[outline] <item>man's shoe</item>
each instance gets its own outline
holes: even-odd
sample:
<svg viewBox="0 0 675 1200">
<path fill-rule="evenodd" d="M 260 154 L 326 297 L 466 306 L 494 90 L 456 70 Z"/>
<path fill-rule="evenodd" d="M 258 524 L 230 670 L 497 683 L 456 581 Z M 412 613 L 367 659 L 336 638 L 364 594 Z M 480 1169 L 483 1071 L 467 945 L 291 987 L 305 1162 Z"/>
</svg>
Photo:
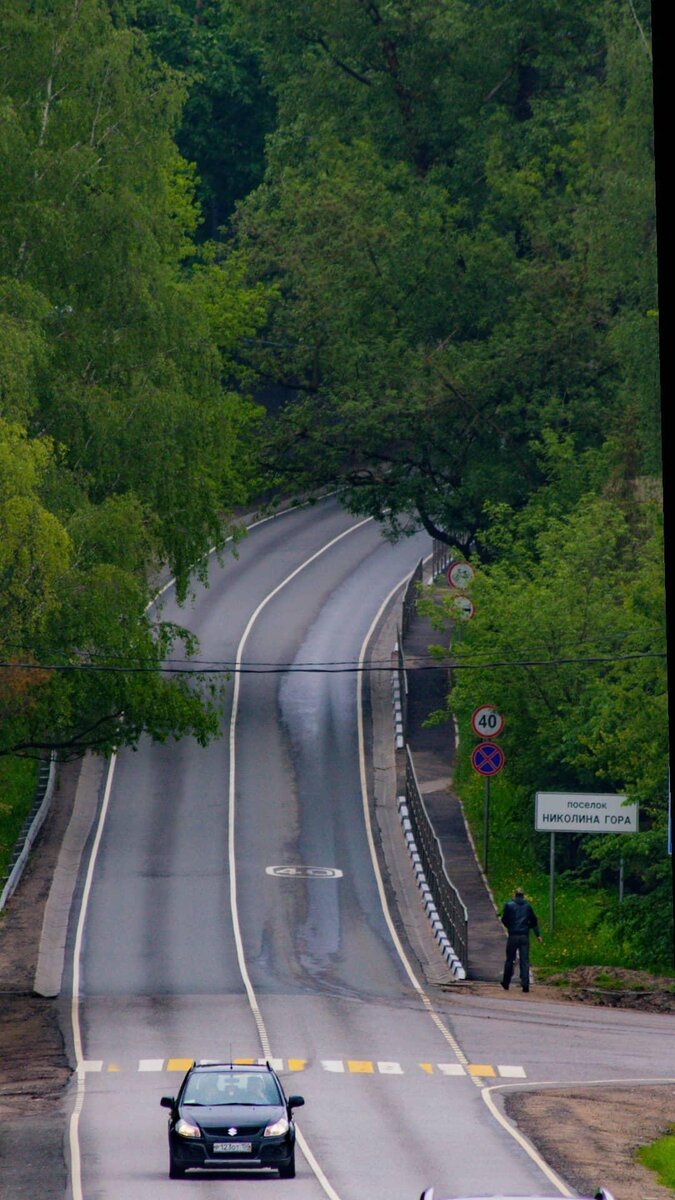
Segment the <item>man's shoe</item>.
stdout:
<svg viewBox="0 0 675 1200">
<path fill-rule="evenodd" d="M 500 981 L 501 983 L 501 985 L 504 990 L 508 990 L 510 985 L 502 981 Z"/>
<path fill-rule="evenodd" d="M 526 986 L 522 989 L 524 993 L 528 993 L 529 991 L 529 986 Z"/>
</svg>

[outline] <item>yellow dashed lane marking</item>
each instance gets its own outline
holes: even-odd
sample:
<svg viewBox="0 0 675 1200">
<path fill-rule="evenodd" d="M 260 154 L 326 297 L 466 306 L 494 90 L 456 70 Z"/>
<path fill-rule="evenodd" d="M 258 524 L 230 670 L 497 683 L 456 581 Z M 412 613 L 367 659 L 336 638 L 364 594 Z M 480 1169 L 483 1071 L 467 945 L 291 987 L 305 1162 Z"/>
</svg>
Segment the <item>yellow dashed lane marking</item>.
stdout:
<svg viewBox="0 0 675 1200">
<path fill-rule="evenodd" d="M 466 1068 L 456 1063 L 438 1063 L 420 1062 L 415 1065 L 427 1075 L 456 1076 L 467 1074 L 475 1078 L 491 1078 L 498 1075 L 505 1078 L 526 1078 L 525 1068 L 518 1065 L 467 1064 Z M 397 1061 L 345 1060 L 319 1060 L 318 1065 L 326 1072 L 341 1074 L 346 1071 L 353 1074 L 371 1075 L 376 1073 L 387 1075 L 404 1075 L 407 1070 Z M 185 1073 L 196 1061 L 190 1058 L 169 1058 L 165 1063 L 165 1059 L 139 1059 L 136 1068 L 138 1072 L 168 1072 Z M 284 1062 L 288 1072 L 304 1071 L 309 1060 L 298 1058 L 284 1059 L 274 1058 L 269 1064 L 277 1071 L 284 1072 Z M 121 1073 L 122 1069 L 115 1061 L 106 1065 L 100 1060 L 87 1060 L 82 1064 L 85 1072 Z M 232 1060 L 237 1065 L 263 1064 L 264 1060 L 249 1058 L 237 1058 Z M 198 1060 L 215 1064 L 217 1060 Z"/>
</svg>

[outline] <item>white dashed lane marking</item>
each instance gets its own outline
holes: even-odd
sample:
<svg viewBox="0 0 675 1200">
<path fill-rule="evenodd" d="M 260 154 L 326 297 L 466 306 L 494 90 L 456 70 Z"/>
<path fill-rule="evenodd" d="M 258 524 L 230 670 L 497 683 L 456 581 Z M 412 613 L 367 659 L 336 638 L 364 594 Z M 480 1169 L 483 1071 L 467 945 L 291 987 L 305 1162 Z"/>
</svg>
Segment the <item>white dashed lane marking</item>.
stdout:
<svg viewBox="0 0 675 1200">
<path fill-rule="evenodd" d="M 322 1070 L 331 1074 L 376 1075 L 399 1076 L 422 1072 L 428 1076 L 439 1075 L 449 1077 L 469 1076 L 478 1077 L 526 1078 L 525 1067 L 518 1065 L 497 1065 L 468 1063 L 464 1066 L 458 1062 L 448 1063 L 420 1062 L 403 1066 L 399 1061 L 349 1059 L 318 1060 Z M 138 1073 L 184 1073 L 194 1064 L 192 1059 L 179 1057 L 165 1059 L 157 1058 L 141 1058 L 135 1068 Z M 308 1067 L 308 1060 L 299 1058 L 279 1059 L 269 1059 L 271 1067 L 278 1072 L 299 1073 Z M 107 1063 L 103 1060 L 83 1060 L 82 1066 L 85 1073 L 117 1073 L 125 1069 L 115 1062 Z M 239 1064 L 263 1063 L 264 1060 L 250 1058 L 233 1060 Z M 203 1059 L 199 1061 L 217 1063 L 217 1059 L 209 1060 Z"/>
</svg>

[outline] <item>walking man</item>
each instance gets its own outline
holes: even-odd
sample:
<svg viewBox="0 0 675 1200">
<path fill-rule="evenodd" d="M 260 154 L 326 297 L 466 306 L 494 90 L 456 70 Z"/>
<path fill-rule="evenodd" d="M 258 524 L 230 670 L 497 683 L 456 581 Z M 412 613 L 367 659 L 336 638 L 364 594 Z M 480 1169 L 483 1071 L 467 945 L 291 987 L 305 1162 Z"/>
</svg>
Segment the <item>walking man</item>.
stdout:
<svg viewBox="0 0 675 1200">
<path fill-rule="evenodd" d="M 533 929 L 538 941 L 542 942 L 536 915 L 530 903 L 525 899 L 523 889 L 519 887 L 515 889 L 513 900 L 506 901 L 501 919 L 508 932 L 506 958 L 501 986 L 508 991 L 513 973 L 516 954 L 519 954 L 520 978 L 523 992 L 529 992 L 529 932 Z"/>
</svg>

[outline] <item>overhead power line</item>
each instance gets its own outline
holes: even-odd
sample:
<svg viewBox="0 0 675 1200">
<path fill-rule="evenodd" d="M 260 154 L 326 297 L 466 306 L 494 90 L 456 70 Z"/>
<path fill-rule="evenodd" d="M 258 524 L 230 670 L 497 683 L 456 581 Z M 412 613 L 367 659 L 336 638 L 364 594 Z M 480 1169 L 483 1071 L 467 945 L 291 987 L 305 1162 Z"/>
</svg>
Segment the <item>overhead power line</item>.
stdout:
<svg viewBox="0 0 675 1200">
<path fill-rule="evenodd" d="M 74 672 L 103 673 L 183 675 L 203 676 L 207 675 L 307 673 L 320 674 L 369 673 L 393 670 L 391 661 L 376 660 L 360 664 L 352 660 L 334 662 L 282 663 L 189 662 L 182 665 L 176 660 L 159 664 L 142 661 L 48 663 L 0 661 L 0 669 L 68 673 Z M 615 655 L 572 656 L 542 659 L 531 658 L 488 661 L 440 659 L 423 662 L 416 655 L 416 661 L 406 663 L 406 672 L 433 670 L 442 667 L 456 671 L 494 669 L 520 667 L 556 667 L 562 665 L 578 665 L 607 664 L 649 659 L 666 659 L 666 651 L 645 651 Z"/>
</svg>

